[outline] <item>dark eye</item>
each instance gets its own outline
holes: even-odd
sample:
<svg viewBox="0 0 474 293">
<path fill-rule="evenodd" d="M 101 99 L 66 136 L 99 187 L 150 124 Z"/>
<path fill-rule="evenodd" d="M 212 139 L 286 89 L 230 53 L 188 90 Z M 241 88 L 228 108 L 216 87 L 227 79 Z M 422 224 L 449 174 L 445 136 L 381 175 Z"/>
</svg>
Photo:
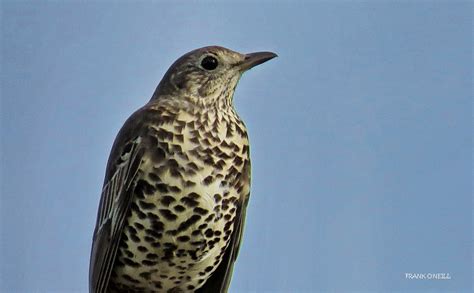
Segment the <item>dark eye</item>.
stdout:
<svg viewBox="0 0 474 293">
<path fill-rule="evenodd" d="M 218 62 L 216 58 L 211 56 L 207 56 L 201 61 L 201 65 L 204 69 L 209 70 L 213 70 L 218 66 Z"/>
</svg>

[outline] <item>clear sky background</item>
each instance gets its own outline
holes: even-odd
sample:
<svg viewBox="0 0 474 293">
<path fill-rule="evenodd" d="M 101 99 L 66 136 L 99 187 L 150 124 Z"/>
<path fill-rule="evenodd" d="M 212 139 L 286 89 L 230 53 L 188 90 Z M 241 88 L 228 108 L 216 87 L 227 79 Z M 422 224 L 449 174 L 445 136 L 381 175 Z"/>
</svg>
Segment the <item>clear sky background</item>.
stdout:
<svg viewBox="0 0 474 293">
<path fill-rule="evenodd" d="M 265 50 L 278 52 L 279 57 L 244 74 L 235 94 L 235 106 L 249 128 L 253 166 L 253 184 L 243 245 L 234 273 L 231 292 L 418 292 L 470 292 L 472 288 L 472 91 L 473 87 L 472 30 L 473 2 L 465 1 L 226 2 L 208 1 L 101 2 L 95 1 L 1 1 L 1 193 L 0 292 L 86 292 L 90 246 L 106 162 L 115 135 L 127 117 L 147 101 L 170 64 L 187 51 L 215 43 L 244 53 Z M 438 273 L 449 273 L 451 280 L 408 280 L 404 273 Z"/>
</svg>

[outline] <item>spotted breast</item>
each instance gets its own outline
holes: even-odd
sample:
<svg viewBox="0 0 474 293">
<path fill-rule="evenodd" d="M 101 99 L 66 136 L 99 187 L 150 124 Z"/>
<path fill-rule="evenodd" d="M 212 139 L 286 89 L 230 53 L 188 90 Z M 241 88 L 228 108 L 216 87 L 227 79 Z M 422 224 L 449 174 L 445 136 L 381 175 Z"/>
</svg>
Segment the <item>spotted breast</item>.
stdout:
<svg viewBox="0 0 474 293">
<path fill-rule="evenodd" d="M 140 120 L 149 127 L 137 127 L 140 131 L 141 144 L 149 148 L 143 153 L 154 155 L 142 157 L 133 192 L 133 197 L 123 230 L 109 287 L 113 291 L 166 292 L 188 292 L 200 287 L 216 269 L 222 259 L 234 228 L 235 219 L 243 196 L 249 193 L 249 176 L 250 168 L 248 140 L 246 130 L 244 125 L 232 108 L 210 110 L 203 113 L 157 105 L 140 110 L 136 116 L 145 116 L 152 121 Z"/>
</svg>

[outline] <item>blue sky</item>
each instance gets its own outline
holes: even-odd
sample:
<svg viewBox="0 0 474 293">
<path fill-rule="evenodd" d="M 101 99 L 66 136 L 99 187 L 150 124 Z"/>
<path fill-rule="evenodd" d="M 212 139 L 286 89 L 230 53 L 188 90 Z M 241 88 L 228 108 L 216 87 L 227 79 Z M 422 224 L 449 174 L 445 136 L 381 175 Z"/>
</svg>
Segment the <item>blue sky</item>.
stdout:
<svg viewBox="0 0 474 293">
<path fill-rule="evenodd" d="M 1 197 L 0 292 L 86 292 L 91 239 L 106 161 L 115 135 L 129 114 L 146 102 L 171 62 L 191 49 L 216 44 L 242 52 L 267 50 L 279 53 L 279 57 L 244 74 L 235 94 L 235 106 L 249 128 L 253 166 L 253 184 L 243 245 L 234 273 L 231 292 L 470 292 L 472 288 L 472 65 L 472 2 L 450 1 L 238 2 L 231 1 L 155 2 L 43 1 L 1 1 Z M 450 273 L 451 280 L 409 280 L 405 273 Z"/>
</svg>

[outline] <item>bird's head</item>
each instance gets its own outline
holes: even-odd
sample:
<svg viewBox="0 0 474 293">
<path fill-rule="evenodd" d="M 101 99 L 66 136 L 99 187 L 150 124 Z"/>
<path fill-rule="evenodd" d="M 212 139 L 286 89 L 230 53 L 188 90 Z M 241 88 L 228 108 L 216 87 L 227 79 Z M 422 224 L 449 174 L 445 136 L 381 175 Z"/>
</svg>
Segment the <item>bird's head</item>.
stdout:
<svg viewBox="0 0 474 293">
<path fill-rule="evenodd" d="M 231 106 L 235 88 L 243 72 L 253 67 L 269 60 L 277 56 L 276 54 L 269 52 L 261 52 L 246 54 L 242 54 L 222 47 L 214 46 L 210 46 L 191 51 L 181 57 L 171 65 L 158 86 L 152 98 L 152 101 L 162 98 L 173 99 L 178 102 L 180 99 L 184 99 L 188 102 L 201 107 L 216 106 Z"/>
</svg>

